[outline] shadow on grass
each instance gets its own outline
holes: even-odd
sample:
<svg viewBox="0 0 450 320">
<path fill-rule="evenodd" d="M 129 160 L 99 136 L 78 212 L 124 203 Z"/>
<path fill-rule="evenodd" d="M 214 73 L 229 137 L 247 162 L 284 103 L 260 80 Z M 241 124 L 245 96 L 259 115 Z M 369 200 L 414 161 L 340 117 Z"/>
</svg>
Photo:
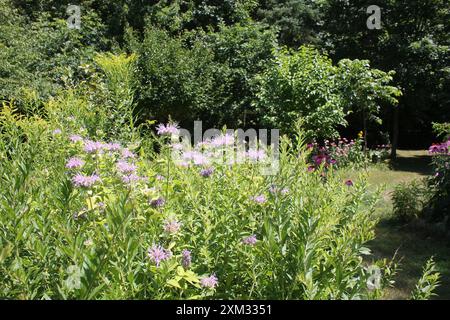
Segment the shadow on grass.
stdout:
<svg viewBox="0 0 450 320">
<path fill-rule="evenodd" d="M 393 220 L 383 220 L 378 225 L 376 231 L 376 238 L 367 245 L 373 250 L 373 259 L 392 259 L 397 252 L 396 260 L 401 262 L 399 265 L 400 269 L 395 279 L 396 282 L 393 288 L 388 290 L 386 299 L 408 299 L 417 282 L 421 276 L 425 263 L 433 255 L 437 268 L 441 275 L 440 285 L 435 292 L 439 295 L 432 299 L 450 299 L 450 243 L 448 238 L 437 236 L 433 227 L 428 226 L 424 223 L 418 222 L 407 224 L 403 224 Z"/>
<path fill-rule="evenodd" d="M 432 160 L 431 156 L 426 154 L 419 154 L 406 151 L 400 151 L 396 160 L 390 162 L 390 168 L 395 171 L 411 172 L 416 173 L 422 175 L 428 175 L 432 174 L 431 160 Z"/>
</svg>

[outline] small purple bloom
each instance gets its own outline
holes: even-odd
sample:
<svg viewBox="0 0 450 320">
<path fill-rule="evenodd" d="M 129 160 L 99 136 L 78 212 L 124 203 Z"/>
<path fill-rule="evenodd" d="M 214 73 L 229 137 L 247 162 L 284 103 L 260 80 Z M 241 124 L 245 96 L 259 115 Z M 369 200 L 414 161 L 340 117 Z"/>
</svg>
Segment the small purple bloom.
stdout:
<svg viewBox="0 0 450 320">
<path fill-rule="evenodd" d="M 247 151 L 247 157 L 252 160 L 254 161 L 258 161 L 263 160 L 266 156 L 265 151 L 261 149 L 257 150 L 258 149 L 251 149 Z"/>
<path fill-rule="evenodd" d="M 118 143 L 108 143 L 104 145 L 104 148 L 109 151 L 111 152 L 116 151 L 120 151 L 122 148 L 120 144 Z"/>
<path fill-rule="evenodd" d="M 66 168 L 71 169 L 81 168 L 85 163 L 82 159 L 75 157 L 73 157 L 69 159 L 66 165 Z"/>
<path fill-rule="evenodd" d="M 266 195 L 256 195 L 258 196 L 254 196 L 250 198 L 253 201 L 259 204 L 262 204 L 266 202 L 267 200 L 265 196 Z"/>
<path fill-rule="evenodd" d="M 224 134 L 226 135 L 221 135 L 216 137 L 211 141 L 211 145 L 215 147 L 217 147 L 233 145 L 235 141 L 234 135 L 230 134 Z"/>
<path fill-rule="evenodd" d="M 207 165 L 209 163 L 209 159 L 204 155 L 200 153 L 194 153 L 193 158 L 192 157 L 194 165 L 200 166 L 203 165 Z"/>
<path fill-rule="evenodd" d="M 135 154 L 132 152 L 127 148 L 123 148 L 122 151 L 122 158 L 126 159 L 129 158 L 135 158 Z"/>
<path fill-rule="evenodd" d="M 152 247 L 148 249 L 148 255 L 151 261 L 155 263 L 157 267 L 159 267 L 161 262 L 169 259 L 172 257 L 172 253 L 169 249 L 165 249 L 160 245 L 153 245 Z"/>
<path fill-rule="evenodd" d="M 190 266 L 192 261 L 191 252 L 190 250 L 184 249 L 182 252 L 182 266 L 186 269 L 188 269 Z"/>
<path fill-rule="evenodd" d="M 89 140 L 84 142 L 84 151 L 88 153 L 95 153 L 103 150 L 104 144 L 103 142 L 95 141 L 91 141 Z"/>
<path fill-rule="evenodd" d="M 162 207 L 165 203 L 165 199 L 163 197 L 159 197 L 159 198 L 151 200 L 150 203 L 151 206 L 155 208 Z"/>
<path fill-rule="evenodd" d="M 177 123 L 170 123 L 166 125 L 162 124 L 159 124 L 157 127 L 157 134 L 160 135 L 175 135 L 179 134 L 179 128 Z"/>
<path fill-rule="evenodd" d="M 309 171 L 307 172 L 311 172 L 315 171 L 315 166 L 311 165 L 310 165 L 307 170 Z"/>
<path fill-rule="evenodd" d="M 252 236 L 245 237 L 242 241 L 243 244 L 252 246 L 256 244 L 257 240 L 256 235 L 250 235 Z"/>
<path fill-rule="evenodd" d="M 200 171 L 200 175 L 205 178 L 209 177 L 213 174 L 214 170 L 213 168 L 205 168 L 207 169 L 203 169 Z"/>
<path fill-rule="evenodd" d="M 131 164 L 125 161 L 121 160 L 117 162 L 116 167 L 117 169 L 120 173 L 129 174 L 133 173 L 137 170 L 137 166 L 133 164 Z"/>
<path fill-rule="evenodd" d="M 70 141 L 74 143 L 78 142 L 83 141 L 83 138 L 81 136 L 77 135 L 71 135 L 69 138 Z"/>
<path fill-rule="evenodd" d="M 128 184 L 129 184 L 141 181 L 142 180 L 144 180 L 144 178 L 137 175 L 133 173 L 128 175 L 123 175 L 121 178 L 122 182 Z"/>
<path fill-rule="evenodd" d="M 200 282 L 202 286 L 206 288 L 213 289 L 218 285 L 218 279 L 215 274 L 210 275 L 212 276 L 206 277 L 201 278 Z"/>
<path fill-rule="evenodd" d="M 176 151 L 180 151 L 183 150 L 183 145 L 180 143 L 175 143 L 171 145 L 171 148 Z"/>
<path fill-rule="evenodd" d="M 349 179 L 345 181 L 345 184 L 349 187 L 354 185 L 353 181 L 350 179 Z"/>
<path fill-rule="evenodd" d="M 181 223 L 179 221 L 175 220 L 166 220 L 164 226 L 164 231 L 169 234 L 175 234 L 179 231 L 181 227 Z"/>
<path fill-rule="evenodd" d="M 97 182 L 101 181 L 100 177 L 98 175 L 94 174 L 95 175 L 86 176 L 82 174 L 76 174 L 72 179 L 73 182 L 75 186 L 80 187 L 91 187 Z"/>
<path fill-rule="evenodd" d="M 58 129 L 53 130 L 52 133 L 54 135 L 58 135 L 62 133 L 62 130 L 58 128 Z"/>
</svg>

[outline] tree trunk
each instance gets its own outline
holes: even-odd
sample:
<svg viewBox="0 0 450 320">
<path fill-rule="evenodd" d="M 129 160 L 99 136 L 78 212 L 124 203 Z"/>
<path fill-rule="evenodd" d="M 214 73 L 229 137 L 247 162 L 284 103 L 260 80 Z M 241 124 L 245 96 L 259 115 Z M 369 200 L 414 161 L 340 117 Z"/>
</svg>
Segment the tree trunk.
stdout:
<svg viewBox="0 0 450 320">
<path fill-rule="evenodd" d="M 368 146 L 367 139 L 367 119 L 365 110 L 363 108 L 363 130 L 364 148 L 364 153 L 366 157 L 367 155 L 367 144 Z"/>
<path fill-rule="evenodd" d="M 394 107 L 393 124 L 392 140 L 391 159 L 395 160 L 397 156 L 398 141 L 399 131 L 399 106 L 395 106 L 397 107 Z"/>
</svg>

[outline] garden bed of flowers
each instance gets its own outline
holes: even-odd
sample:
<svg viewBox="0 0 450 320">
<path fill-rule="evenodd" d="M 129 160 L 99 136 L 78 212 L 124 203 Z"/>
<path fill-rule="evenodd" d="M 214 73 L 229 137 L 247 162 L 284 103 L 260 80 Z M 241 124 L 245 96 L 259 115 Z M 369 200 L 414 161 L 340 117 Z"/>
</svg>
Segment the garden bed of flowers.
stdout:
<svg viewBox="0 0 450 320">
<path fill-rule="evenodd" d="M 364 245 L 373 238 L 376 221 L 372 214 L 378 197 L 368 192 L 364 179 L 352 181 L 333 174 L 333 169 L 320 164 L 310 171 L 310 151 L 301 139 L 282 139 L 279 158 L 279 172 L 274 175 L 263 175 L 260 162 L 269 156 L 270 150 L 249 148 L 242 153 L 243 161 L 222 161 L 226 151 L 235 149 L 234 136 L 225 134 L 195 145 L 174 142 L 166 135 L 178 131 L 174 125 L 160 125 L 157 129 L 159 136 L 143 135 L 124 142 L 95 129 L 95 121 L 86 113 L 82 119 L 73 111 L 81 108 L 76 103 L 70 107 L 61 101 L 52 104 L 45 117 L 36 116 L 30 117 L 19 116 L 11 107 L 4 106 L 1 116 L 0 171 L 0 240 L 0 296 L 12 298 L 51 299 L 199 299 L 206 298 L 229 299 L 243 298 L 262 299 L 340 299 L 375 298 L 389 282 L 389 269 L 384 262 L 376 262 L 382 278 L 372 281 L 374 267 L 363 264 L 363 256 L 371 253 Z"/>
</svg>

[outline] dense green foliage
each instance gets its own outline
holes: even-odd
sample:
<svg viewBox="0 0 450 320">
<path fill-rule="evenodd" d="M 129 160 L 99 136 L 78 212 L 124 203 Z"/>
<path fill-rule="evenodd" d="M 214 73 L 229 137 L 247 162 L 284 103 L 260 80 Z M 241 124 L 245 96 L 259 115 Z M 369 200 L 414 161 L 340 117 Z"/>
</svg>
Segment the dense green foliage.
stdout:
<svg viewBox="0 0 450 320">
<path fill-rule="evenodd" d="M 365 1 L 344 2 L 336 0 L 308 1 L 279 0 L 201 1 L 193 0 L 159 1 L 125 0 L 117 1 L 91 0 L 82 2 L 82 30 L 70 30 L 65 27 L 66 11 L 69 1 L 31 0 L 2 0 L 0 10 L 1 47 L 0 84 L 0 100 L 20 100 L 32 97 L 47 97 L 57 89 L 85 80 L 85 69 L 78 66 L 92 63 L 94 52 L 107 50 L 114 46 L 124 51 L 139 53 L 137 69 L 140 86 L 136 93 L 135 101 L 141 122 L 151 118 L 162 120 L 169 115 L 189 127 L 194 119 L 206 121 L 208 126 L 253 127 L 275 124 L 289 132 L 292 117 L 300 114 L 297 101 L 287 107 L 290 114 L 284 122 L 264 112 L 268 110 L 274 111 L 273 100 L 263 107 L 257 95 L 267 89 L 255 80 L 276 71 L 266 69 L 279 59 L 278 46 L 286 45 L 295 51 L 300 45 L 313 44 L 320 52 L 327 51 L 335 67 L 343 59 L 360 59 L 353 62 L 346 62 L 344 78 L 352 78 L 351 84 L 344 82 L 341 87 L 347 89 L 343 102 L 336 102 L 334 120 L 323 119 L 330 126 L 324 130 L 331 132 L 339 131 L 353 135 L 363 129 L 371 145 L 381 140 L 380 131 L 388 132 L 396 150 L 400 133 L 400 144 L 405 146 L 425 140 L 427 145 L 432 141 L 430 121 L 441 122 L 448 121 L 450 75 L 449 70 L 449 7 L 445 0 L 424 0 L 412 2 L 404 0 L 375 2 L 382 10 L 382 30 L 370 30 L 365 26 L 367 17 Z M 324 103 L 335 93 L 329 92 L 306 110 L 324 108 Z M 384 89 L 365 95 L 372 83 L 384 83 Z M 332 125 L 345 116 L 341 124 L 350 123 L 348 131 Z M 356 90 L 355 85 L 363 76 L 367 87 Z M 388 74 L 380 76 L 363 61 L 370 60 L 370 65 Z M 399 98 L 392 86 L 400 87 L 404 94 Z M 404 139 L 405 134 L 416 134 L 418 139 L 408 140 Z M 400 118 L 405 122 L 401 125 L 395 125 Z M 334 87 L 333 79 L 325 86 Z M 351 94 L 359 91 L 359 98 Z M 390 108 L 398 102 L 399 108 Z M 342 115 L 342 103 L 346 106 Z"/>
<path fill-rule="evenodd" d="M 108 131 L 116 106 L 94 98 L 105 85 L 113 102 L 116 96 L 126 101 L 129 91 L 116 83 L 132 83 L 133 57 L 103 55 L 95 58 L 105 75 L 98 89 L 89 91 L 84 83 L 73 92 L 66 92 L 47 103 L 39 113 L 28 117 L 21 116 L 11 106 L 4 104 L 1 115 L 0 172 L 0 235 L 0 296 L 12 298 L 156 299 L 201 298 L 351 299 L 380 297 L 381 289 L 390 284 L 391 267 L 380 260 L 377 267 L 364 265 L 362 257 L 371 252 L 363 245 L 372 238 L 376 220 L 373 216 L 377 196 L 369 191 L 363 178 L 350 186 L 330 171 L 308 171 L 308 154 L 299 135 L 295 140 L 283 139 L 280 157 L 280 172 L 273 176 L 262 176 L 261 163 L 248 161 L 231 164 L 219 161 L 230 146 L 211 143 L 194 146 L 196 152 L 208 147 L 208 163 L 186 165 L 177 161 L 172 151 L 175 146 L 164 136 L 159 138 L 140 132 L 145 126 L 136 127 L 116 116 L 114 128 L 122 127 L 128 133 Z M 125 120 L 132 116 L 132 109 L 121 108 Z M 183 145 L 183 155 L 192 154 L 191 146 Z M 379 267 L 381 278 L 373 278 L 373 270 Z M 154 145 L 160 146 L 160 153 L 154 153 Z"/>
<path fill-rule="evenodd" d="M 449 7 L 444 0 L 422 0 L 411 3 L 404 0 L 379 1 L 383 9 L 382 30 L 367 30 L 365 1 L 311 0 L 193 0 L 159 1 L 129 0 L 110 1 L 102 0 L 73 1 L 81 6 L 81 29 L 68 28 L 66 8 L 71 1 L 31 0 L 0 0 L 0 297 L 26 299 L 184 299 L 218 298 L 223 299 L 369 299 L 382 297 L 385 288 L 391 285 L 396 266 L 385 261 L 374 261 L 365 245 L 374 237 L 376 203 L 379 193 L 369 188 L 363 175 L 349 180 L 344 169 L 365 167 L 371 160 L 382 161 L 390 149 L 388 130 L 396 151 L 399 132 L 429 132 L 433 120 L 440 136 L 448 135 L 449 80 Z M 428 183 L 427 201 L 420 202 L 414 185 L 399 187 L 394 196 L 395 211 L 406 219 L 428 209 L 432 218 L 448 220 L 450 175 L 448 157 L 450 141 L 431 146 L 435 174 Z M 203 120 L 203 128 L 279 128 L 283 136 L 279 148 L 252 148 L 251 140 L 243 150 L 237 148 L 238 134 L 233 130 L 197 144 L 180 140 L 176 121 L 189 130 L 195 120 Z M 411 298 L 429 299 L 439 279 L 431 259 Z M 359 137 L 349 141 L 339 136 L 343 131 Z M 280 169 L 273 175 L 265 175 L 266 165 Z M 382 140 L 384 144 L 369 152 L 367 145 Z M 408 124 L 399 128 L 399 118 Z M 225 157 L 233 153 L 239 160 Z"/>
</svg>

